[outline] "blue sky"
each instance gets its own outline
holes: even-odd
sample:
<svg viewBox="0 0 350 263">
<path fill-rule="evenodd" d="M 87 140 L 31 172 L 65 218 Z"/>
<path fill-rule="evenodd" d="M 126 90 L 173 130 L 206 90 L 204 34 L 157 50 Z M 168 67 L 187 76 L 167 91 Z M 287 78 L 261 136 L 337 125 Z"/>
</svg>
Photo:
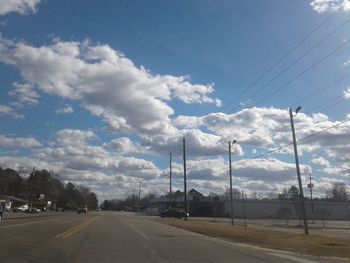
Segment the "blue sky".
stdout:
<svg viewBox="0 0 350 263">
<path fill-rule="evenodd" d="M 235 187 L 244 189 L 249 192 L 276 193 L 296 182 L 292 148 L 286 148 L 260 158 L 252 159 L 259 154 L 289 143 L 291 139 L 287 107 L 297 107 L 299 99 L 303 110 L 296 118 L 297 137 L 302 138 L 346 120 L 349 112 L 350 46 L 347 42 L 350 31 L 350 2 L 341 0 L 285 1 L 116 1 L 0 0 L 0 66 L 1 76 L 0 116 L 3 124 L 0 135 L 0 166 L 29 171 L 33 167 L 53 170 L 65 180 L 88 186 L 98 193 L 101 198 L 123 197 L 126 192 L 134 191 L 139 180 L 143 180 L 144 192 L 164 193 L 167 189 L 168 177 L 168 152 L 175 152 L 175 187 L 181 188 L 181 139 L 185 137 L 188 145 L 190 185 L 204 192 L 223 192 L 227 184 L 227 141 L 237 139 L 237 145 L 233 148 L 234 158 Z M 350 126 L 347 122 L 335 128 L 327 130 L 300 145 L 303 176 L 314 173 L 316 185 L 315 190 L 321 196 L 334 181 L 349 182 L 349 161 L 345 156 L 350 148 L 348 135 Z M 306 39 L 252 86 L 253 82 L 302 40 Z M 280 89 L 278 93 L 266 99 L 271 93 Z"/>
</svg>

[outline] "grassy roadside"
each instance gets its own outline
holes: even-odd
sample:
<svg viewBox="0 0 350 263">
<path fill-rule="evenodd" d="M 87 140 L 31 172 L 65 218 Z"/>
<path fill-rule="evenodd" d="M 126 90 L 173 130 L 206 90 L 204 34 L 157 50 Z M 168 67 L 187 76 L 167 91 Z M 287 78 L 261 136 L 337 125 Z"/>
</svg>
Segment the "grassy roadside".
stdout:
<svg viewBox="0 0 350 263">
<path fill-rule="evenodd" d="M 192 220 L 186 221 L 167 218 L 169 219 L 155 219 L 155 221 L 168 225 L 176 227 L 198 233 L 214 237 L 222 238 L 230 241 L 244 243 L 261 247 L 295 252 L 309 255 L 335 257 L 350 258 L 350 241 L 345 239 L 321 236 L 311 234 L 307 236 L 302 234 L 274 230 L 260 229 L 248 226 L 246 233 L 243 226 L 236 225 L 232 226 L 229 224 L 221 222 L 211 222 L 199 220 Z"/>
</svg>

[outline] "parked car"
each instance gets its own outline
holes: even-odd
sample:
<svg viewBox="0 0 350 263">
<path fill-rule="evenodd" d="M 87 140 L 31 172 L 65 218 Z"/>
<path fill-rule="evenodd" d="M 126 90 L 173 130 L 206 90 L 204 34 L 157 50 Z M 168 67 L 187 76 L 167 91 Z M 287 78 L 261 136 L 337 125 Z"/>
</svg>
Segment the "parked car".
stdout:
<svg viewBox="0 0 350 263">
<path fill-rule="evenodd" d="M 42 210 L 33 207 L 31 208 L 29 208 L 25 210 L 25 213 L 40 213 L 41 211 Z"/>
<path fill-rule="evenodd" d="M 176 209 L 171 208 L 173 209 L 168 209 L 162 212 L 160 215 L 161 218 L 170 217 L 180 218 L 184 218 L 186 216 L 186 212 L 184 210 Z M 189 216 L 188 212 L 187 215 L 188 216 Z"/>
<path fill-rule="evenodd" d="M 80 207 L 82 208 L 78 208 L 77 212 L 78 214 L 83 213 L 87 214 L 88 209 L 86 208 L 88 207 Z"/>
<path fill-rule="evenodd" d="M 13 212 L 24 212 L 28 209 L 28 205 L 21 205 L 23 206 L 15 207 L 13 208 Z"/>
</svg>

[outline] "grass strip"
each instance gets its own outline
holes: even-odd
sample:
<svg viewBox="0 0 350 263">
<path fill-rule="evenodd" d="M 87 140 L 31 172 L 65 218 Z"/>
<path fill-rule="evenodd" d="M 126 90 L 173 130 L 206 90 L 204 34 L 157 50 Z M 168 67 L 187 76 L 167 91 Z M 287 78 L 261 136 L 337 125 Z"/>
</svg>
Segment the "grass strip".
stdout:
<svg viewBox="0 0 350 263">
<path fill-rule="evenodd" d="M 155 219 L 157 222 L 209 236 L 229 240 L 235 242 L 244 243 L 260 247 L 294 252 L 304 254 L 319 256 L 350 258 L 350 241 L 346 239 L 322 236 L 316 235 L 312 233 L 308 235 L 304 235 L 303 233 L 293 233 L 279 230 L 255 228 L 252 226 L 247 227 L 246 232 L 244 226 L 238 225 L 233 226 L 227 223 L 221 222 L 213 222 L 198 220 L 191 220 L 187 221 L 167 218 L 168 219 Z"/>
</svg>

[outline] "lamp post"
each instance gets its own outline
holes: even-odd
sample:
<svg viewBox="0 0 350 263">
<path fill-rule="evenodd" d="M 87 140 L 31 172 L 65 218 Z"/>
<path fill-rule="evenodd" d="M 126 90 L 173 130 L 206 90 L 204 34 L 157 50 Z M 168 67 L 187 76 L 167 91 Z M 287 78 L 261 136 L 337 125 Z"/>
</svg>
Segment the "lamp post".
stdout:
<svg viewBox="0 0 350 263">
<path fill-rule="evenodd" d="M 170 151 L 170 158 L 169 162 L 170 170 L 169 168 L 170 172 L 170 180 L 169 185 L 170 183 L 169 188 L 169 206 L 171 209 L 172 205 L 172 154 Z"/>
<path fill-rule="evenodd" d="M 184 177 L 184 205 L 185 215 L 184 220 L 187 221 L 187 215 L 188 211 L 187 204 L 187 182 L 186 165 L 186 153 L 185 138 L 183 138 L 183 159 Z"/>
<path fill-rule="evenodd" d="M 304 225 L 304 230 L 306 235 L 309 233 L 308 228 L 308 224 L 306 216 L 305 202 L 304 197 L 302 184 L 300 171 L 298 155 L 296 139 L 295 131 L 294 126 L 294 119 L 293 119 L 301 109 L 300 105 L 299 107 L 296 109 L 294 117 L 291 107 L 289 110 L 290 117 L 291 127 L 292 132 L 294 149 L 295 161 L 297 173 L 299 188 L 300 203 L 301 205 L 303 217 Z"/>
<path fill-rule="evenodd" d="M 229 167 L 230 183 L 230 199 L 231 221 L 231 225 L 234 225 L 234 221 L 233 206 L 233 198 L 232 181 L 232 169 L 231 152 L 231 141 L 229 141 Z M 232 143 L 232 145 L 236 143 L 236 140 L 233 140 Z"/>
<path fill-rule="evenodd" d="M 313 189 L 314 185 L 312 183 L 312 175 L 310 172 L 309 177 L 310 183 L 308 184 L 308 188 L 310 188 L 311 205 L 312 221 L 313 224 L 314 222 L 314 211 L 313 196 Z"/>
</svg>

